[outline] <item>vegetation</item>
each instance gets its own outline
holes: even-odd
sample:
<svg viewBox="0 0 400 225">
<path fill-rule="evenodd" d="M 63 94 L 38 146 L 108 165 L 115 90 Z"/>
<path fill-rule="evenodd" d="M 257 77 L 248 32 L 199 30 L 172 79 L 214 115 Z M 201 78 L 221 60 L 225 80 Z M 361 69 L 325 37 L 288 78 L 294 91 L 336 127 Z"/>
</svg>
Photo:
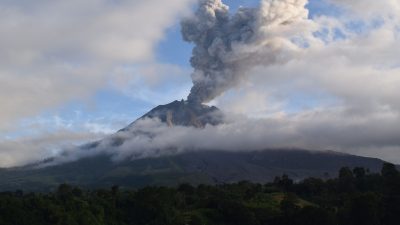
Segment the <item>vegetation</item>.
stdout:
<svg viewBox="0 0 400 225">
<path fill-rule="evenodd" d="M 327 180 L 309 178 L 298 183 L 293 182 L 288 176 L 277 177 L 272 183 L 262 185 L 243 181 L 238 183 L 213 186 L 201 185 L 194 187 L 188 184 L 183 184 L 176 188 L 160 187 L 148 187 L 137 190 L 121 190 L 115 186 L 107 190 L 84 190 L 64 184 L 59 186 L 58 190 L 53 193 L 29 193 L 25 194 L 21 191 L 0 193 L 0 225 L 99 225 L 103 224 L 112 225 L 252 225 L 390 225 L 400 224 L 400 174 L 394 165 L 385 163 L 380 174 L 373 174 L 362 168 L 341 168 L 338 178 Z"/>
</svg>

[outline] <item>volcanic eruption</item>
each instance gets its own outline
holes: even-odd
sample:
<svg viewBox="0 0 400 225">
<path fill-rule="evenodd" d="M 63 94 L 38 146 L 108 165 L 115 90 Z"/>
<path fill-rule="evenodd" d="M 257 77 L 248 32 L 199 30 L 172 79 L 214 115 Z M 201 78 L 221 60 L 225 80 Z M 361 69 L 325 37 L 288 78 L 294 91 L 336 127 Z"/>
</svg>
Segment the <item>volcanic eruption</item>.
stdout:
<svg viewBox="0 0 400 225">
<path fill-rule="evenodd" d="M 192 78 L 193 86 L 186 100 L 176 101 L 156 107 L 126 127 L 116 133 L 98 141 L 82 146 L 84 154 L 95 154 L 102 151 L 115 153 L 117 147 L 119 152 L 135 152 L 133 158 L 140 158 L 157 155 L 161 152 L 175 152 L 187 147 L 198 148 L 189 144 L 185 145 L 176 142 L 177 137 L 167 136 L 174 134 L 184 140 L 189 140 L 187 131 L 182 131 L 182 128 L 201 130 L 209 126 L 228 125 L 225 115 L 217 107 L 205 105 L 228 90 L 245 82 L 250 70 L 255 67 L 286 63 L 295 57 L 303 48 L 294 40 L 301 37 L 302 33 L 292 27 L 300 27 L 308 22 L 308 11 L 305 7 L 307 0 L 261 0 L 259 7 L 253 8 L 240 7 L 234 15 L 229 11 L 229 7 L 220 0 L 200 0 L 198 9 L 194 14 L 182 20 L 181 25 L 181 31 L 184 40 L 194 45 L 190 61 L 193 68 Z M 222 126 L 221 132 L 229 134 Z M 167 129 L 173 127 L 177 129 Z"/>
<path fill-rule="evenodd" d="M 181 22 L 183 40 L 195 44 L 190 62 L 194 70 L 192 75 L 193 86 L 186 101 L 176 101 L 166 105 L 156 107 L 141 118 L 157 118 L 171 126 L 176 125 L 202 127 L 208 124 L 217 125 L 223 122 L 223 115 L 217 108 L 204 105 L 222 94 L 229 89 L 238 85 L 245 80 L 248 71 L 254 67 L 286 62 L 302 48 L 292 41 L 298 34 L 289 33 L 287 27 L 297 26 L 307 22 L 308 11 L 305 7 L 307 0 L 262 0 L 258 8 L 247 8 L 241 7 L 235 14 L 231 14 L 227 5 L 223 4 L 221 0 L 201 0 L 195 13 Z"/>
</svg>

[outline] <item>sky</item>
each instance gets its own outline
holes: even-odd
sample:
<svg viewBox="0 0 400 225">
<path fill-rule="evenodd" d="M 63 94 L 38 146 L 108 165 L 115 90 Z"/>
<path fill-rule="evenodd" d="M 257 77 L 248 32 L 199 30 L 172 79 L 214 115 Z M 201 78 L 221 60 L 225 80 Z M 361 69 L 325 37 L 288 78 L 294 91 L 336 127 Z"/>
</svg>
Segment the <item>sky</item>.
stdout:
<svg viewBox="0 0 400 225">
<path fill-rule="evenodd" d="M 66 148 L 102 138 L 121 129 L 157 105 L 166 104 L 174 100 L 186 99 L 192 86 L 190 58 L 194 44 L 185 42 L 182 38 L 180 20 L 194 15 L 198 2 L 194 0 L 170 0 L 167 5 L 164 0 L 117 0 L 57 1 L 47 0 L 29 1 L 0 0 L 0 122 L 0 168 L 21 165 L 55 155 Z M 398 58 L 400 31 L 400 2 L 396 0 L 281 0 L 285 2 L 304 4 L 309 14 L 297 24 L 278 31 L 267 28 L 266 34 L 288 42 L 296 49 L 279 47 L 279 53 L 285 60 L 278 63 L 261 63 L 246 67 L 245 76 L 241 82 L 234 85 L 207 104 L 215 105 L 241 122 L 228 125 L 223 128 L 197 131 L 192 136 L 211 138 L 209 134 L 219 134 L 224 130 L 227 144 L 225 148 L 231 148 L 238 137 L 231 134 L 234 129 L 236 135 L 263 133 L 258 139 L 248 137 L 244 143 L 255 144 L 258 148 L 269 147 L 296 147 L 333 150 L 365 156 L 376 157 L 396 163 L 400 163 L 400 65 Z M 259 7 L 260 0 L 224 0 L 233 15 L 240 7 Z M 172 138 L 185 139 L 178 129 L 179 137 Z M 279 2 L 279 0 L 263 0 L 263 2 Z"/>
</svg>

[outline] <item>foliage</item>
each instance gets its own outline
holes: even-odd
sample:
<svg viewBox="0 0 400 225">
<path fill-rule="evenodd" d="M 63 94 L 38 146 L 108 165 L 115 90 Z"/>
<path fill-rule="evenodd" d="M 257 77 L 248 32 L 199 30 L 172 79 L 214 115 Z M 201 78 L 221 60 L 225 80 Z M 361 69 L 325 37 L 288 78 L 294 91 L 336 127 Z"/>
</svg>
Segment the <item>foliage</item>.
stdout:
<svg viewBox="0 0 400 225">
<path fill-rule="evenodd" d="M 263 185 L 250 183 L 245 181 L 233 184 L 223 184 L 215 186 L 201 185 L 195 187 L 189 184 L 183 184 L 178 187 L 148 187 L 137 190 L 121 190 L 115 186 L 107 190 L 85 190 L 65 184 L 60 185 L 54 193 L 29 193 L 25 194 L 21 191 L 0 193 L 0 225 L 125 225 L 332 225 L 336 224 L 347 225 L 397 225 L 400 218 L 400 174 L 394 165 L 384 163 L 381 174 L 372 174 L 362 168 L 341 168 L 338 178 L 326 180 L 314 178 L 309 178 L 297 183 L 292 181 L 287 175 L 276 178 L 273 183 Z"/>
</svg>

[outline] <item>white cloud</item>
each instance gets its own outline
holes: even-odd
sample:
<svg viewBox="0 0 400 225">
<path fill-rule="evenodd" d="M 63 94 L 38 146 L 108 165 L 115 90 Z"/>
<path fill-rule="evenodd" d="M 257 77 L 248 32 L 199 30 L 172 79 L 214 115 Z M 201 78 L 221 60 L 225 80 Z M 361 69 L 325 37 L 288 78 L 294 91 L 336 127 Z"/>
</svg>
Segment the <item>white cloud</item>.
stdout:
<svg viewBox="0 0 400 225">
<path fill-rule="evenodd" d="M 400 120 L 397 116 L 377 114 L 366 119 L 362 119 L 355 117 L 345 117 L 346 113 L 339 109 L 330 112 L 316 110 L 292 115 L 276 115 L 266 119 L 251 119 L 239 116 L 230 118 L 230 122 L 217 126 L 207 126 L 203 129 L 182 126 L 170 127 L 160 121 L 148 119 L 137 122 L 129 131 L 121 132 L 104 139 L 97 148 L 81 150 L 69 149 L 53 163 L 64 162 L 79 158 L 97 154 L 101 152 L 109 154 L 116 160 L 143 158 L 174 154 L 191 151 L 217 150 L 236 151 L 249 151 L 271 149 L 292 148 L 297 149 L 302 148 L 312 150 L 333 150 L 348 153 L 377 157 L 400 164 L 399 153 L 400 140 L 398 136 L 400 130 L 399 126 L 389 126 L 393 123 L 398 124 Z M 115 140 L 122 145 L 114 146 Z M 365 129 L 371 127 L 375 129 Z"/>
<path fill-rule="evenodd" d="M 371 0 L 327 0 L 342 7 L 348 10 L 348 14 L 352 14 L 356 13 L 357 16 L 364 18 L 369 18 L 373 17 L 378 18 L 376 17 L 392 18 L 396 17 L 399 18 L 400 4 L 399 0 L 383 0 L 379 1 Z"/>
<path fill-rule="evenodd" d="M 7 167 L 19 166 L 41 161 L 56 156 L 65 149 L 71 148 L 75 148 L 74 145 L 84 143 L 91 140 L 96 140 L 104 137 L 104 134 L 100 133 L 94 133 L 83 131 L 79 132 L 69 130 L 61 129 L 54 132 L 42 132 L 38 135 L 15 139 L 0 140 L 0 168 Z"/>
<path fill-rule="evenodd" d="M 18 166 L 41 161 L 48 158 L 57 156 L 67 149 L 72 149 L 76 150 L 78 146 L 92 141 L 96 141 L 114 133 L 131 122 L 131 118 L 126 115 L 120 114 L 109 114 L 107 118 L 90 116 L 91 117 L 81 117 L 78 112 L 75 117 L 41 115 L 43 116 L 28 119 L 18 124 L 15 132 L 11 132 L 7 137 L 0 137 L 0 168 L 7 167 Z"/>
<path fill-rule="evenodd" d="M 76 0 L 62 1 L 43 0 L 35 1 L 7 1 L 0 1 L 0 100 L 2 107 L 0 114 L 0 130 L 10 128 L 15 121 L 25 117 L 32 116 L 45 110 L 65 103 L 72 100 L 89 98 L 99 88 L 104 87 L 115 69 L 123 65 L 153 61 L 154 47 L 163 38 L 165 29 L 175 23 L 178 16 L 186 12 L 191 0 L 173 0 L 166 3 L 161 0 L 137 0 L 133 1 L 123 0 L 116 1 L 102 0 L 95 0 L 81 1 Z"/>
</svg>

